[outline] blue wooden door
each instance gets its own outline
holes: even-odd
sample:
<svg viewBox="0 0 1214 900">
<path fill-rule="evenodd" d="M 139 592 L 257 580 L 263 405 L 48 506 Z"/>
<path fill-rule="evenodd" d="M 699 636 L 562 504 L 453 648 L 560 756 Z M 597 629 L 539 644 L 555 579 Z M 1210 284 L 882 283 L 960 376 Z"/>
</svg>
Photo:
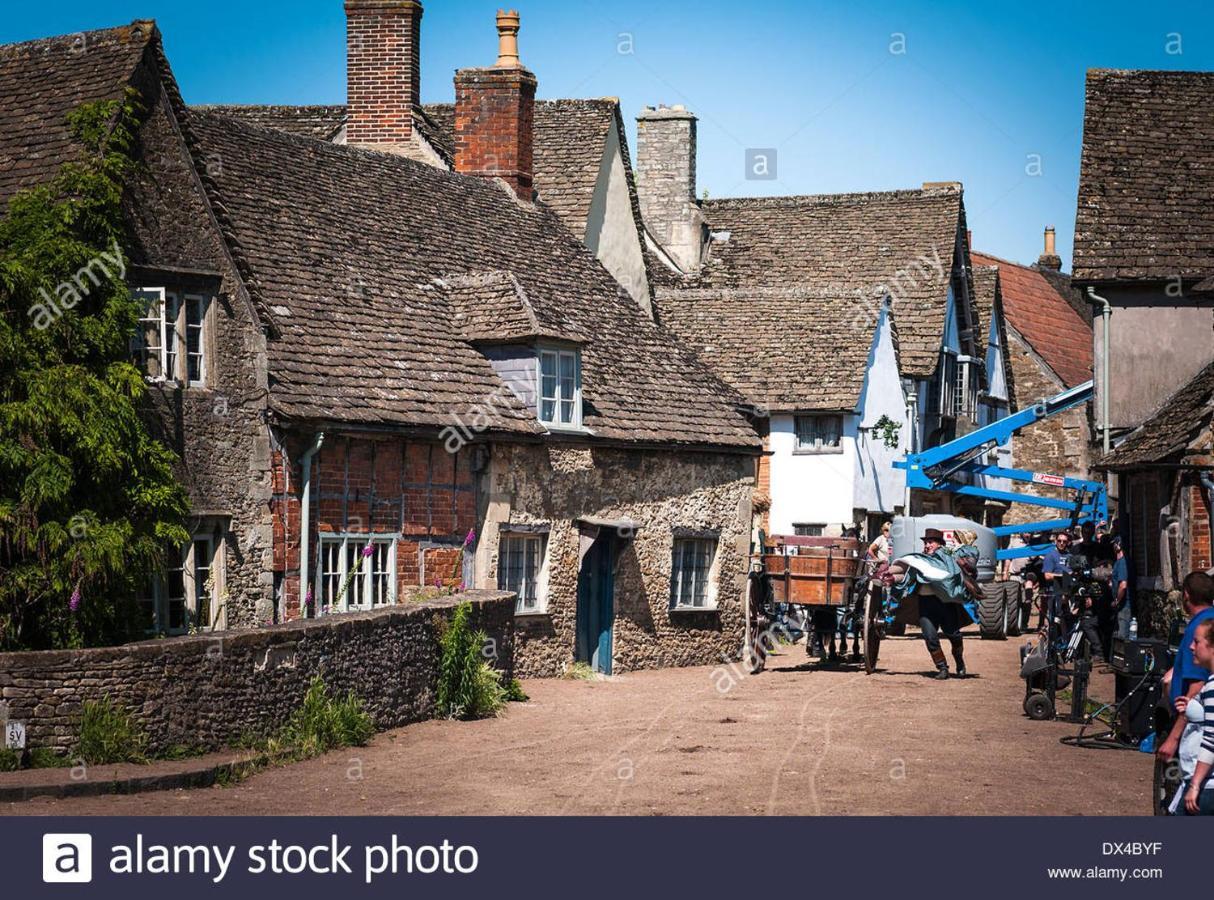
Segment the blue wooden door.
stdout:
<svg viewBox="0 0 1214 900">
<path fill-rule="evenodd" d="M 614 590 L 615 542 L 612 535 L 599 535 L 584 557 L 579 575 L 576 650 L 576 660 L 588 663 L 594 670 L 610 675 L 612 666 L 612 631 L 614 616 Z"/>
</svg>

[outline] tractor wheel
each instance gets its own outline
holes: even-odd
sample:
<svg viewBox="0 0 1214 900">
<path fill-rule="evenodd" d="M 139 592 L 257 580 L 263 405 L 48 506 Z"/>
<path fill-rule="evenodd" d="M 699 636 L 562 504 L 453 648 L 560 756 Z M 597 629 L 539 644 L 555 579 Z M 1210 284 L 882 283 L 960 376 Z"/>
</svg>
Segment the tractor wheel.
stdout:
<svg viewBox="0 0 1214 900">
<path fill-rule="evenodd" d="M 981 585 L 982 597 L 978 606 L 980 634 L 981 638 L 1004 640 L 1008 635 L 1007 625 L 1008 621 L 1007 605 L 1003 583 L 993 582 Z"/>
<path fill-rule="evenodd" d="M 1035 721 L 1043 721 L 1052 720 L 1055 716 L 1055 709 L 1048 696 L 1043 693 L 1033 693 L 1028 696 L 1024 702 L 1024 711 L 1029 718 Z"/>
<path fill-rule="evenodd" d="M 1019 636 L 1023 631 L 1022 618 L 1022 587 L 1018 582 L 1009 580 L 1003 584 L 1006 607 L 1006 635 L 1010 637 Z"/>
</svg>

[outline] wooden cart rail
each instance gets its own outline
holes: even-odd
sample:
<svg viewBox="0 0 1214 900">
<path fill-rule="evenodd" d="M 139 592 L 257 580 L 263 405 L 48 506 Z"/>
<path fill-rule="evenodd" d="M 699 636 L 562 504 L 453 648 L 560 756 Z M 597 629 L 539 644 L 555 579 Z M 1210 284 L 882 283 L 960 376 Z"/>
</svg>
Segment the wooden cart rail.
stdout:
<svg viewBox="0 0 1214 900">
<path fill-rule="evenodd" d="M 763 570 L 768 574 L 775 602 L 814 606 L 843 606 L 850 602 L 854 581 L 862 574 L 861 543 L 854 539 L 832 538 L 782 537 L 776 536 L 765 549 L 762 559 Z"/>
</svg>

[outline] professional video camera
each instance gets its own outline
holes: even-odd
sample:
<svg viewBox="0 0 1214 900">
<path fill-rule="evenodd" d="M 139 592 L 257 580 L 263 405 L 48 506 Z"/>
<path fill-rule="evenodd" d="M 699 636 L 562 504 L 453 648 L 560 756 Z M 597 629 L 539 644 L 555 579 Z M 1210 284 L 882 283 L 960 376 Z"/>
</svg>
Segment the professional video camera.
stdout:
<svg viewBox="0 0 1214 900">
<path fill-rule="evenodd" d="M 1107 576 L 1093 566 L 1091 558 L 1082 553 L 1072 553 L 1069 557 L 1068 564 L 1070 571 L 1061 578 L 1061 593 L 1068 600 L 1072 615 L 1080 615 L 1090 606 L 1094 606 L 1107 589 Z"/>
</svg>

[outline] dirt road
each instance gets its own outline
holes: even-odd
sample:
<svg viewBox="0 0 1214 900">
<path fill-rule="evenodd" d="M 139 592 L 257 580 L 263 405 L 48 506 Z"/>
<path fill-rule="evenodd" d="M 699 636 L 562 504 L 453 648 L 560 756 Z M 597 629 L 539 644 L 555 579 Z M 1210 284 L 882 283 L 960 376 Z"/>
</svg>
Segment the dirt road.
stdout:
<svg viewBox="0 0 1214 900">
<path fill-rule="evenodd" d="M 1144 814 L 1149 811 L 1150 758 L 1142 753 L 1073 749 L 1058 742 L 1076 726 L 1032 722 L 1023 717 L 1016 642 L 967 641 L 971 678 L 940 683 L 930 680 L 923 644 L 911 638 L 888 641 L 882 648 L 883 671 L 869 678 L 854 669 L 817 669 L 806 662 L 803 646 L 788 648 L 757 678 L 723 667 L 633 673 L 600 682 L 537 681 L 524 684 L 532 699 L 492 721 L 427 722 L 379 735 L 371 745 L 260 773 L 236 787 L 16 804 L 0 810 L 12 814 L 391 814 L 825 814 Z"/>
</svg>

